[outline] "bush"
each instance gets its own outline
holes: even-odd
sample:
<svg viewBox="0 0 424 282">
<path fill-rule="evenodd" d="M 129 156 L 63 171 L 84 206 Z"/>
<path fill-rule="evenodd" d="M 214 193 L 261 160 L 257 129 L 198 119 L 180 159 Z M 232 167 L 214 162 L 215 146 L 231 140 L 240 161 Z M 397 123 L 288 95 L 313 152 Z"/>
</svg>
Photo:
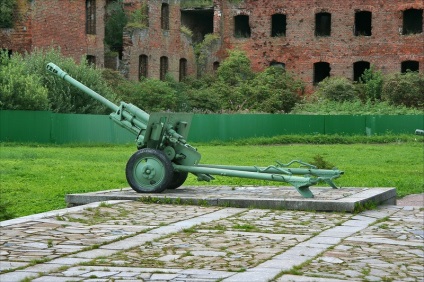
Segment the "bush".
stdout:
<svg viewBox="0 0 424 282">
<path fill-rule="evenodd" d="M 221 108 L 221 104 L 219 95 L 214 91 L 209 88 L 194 89 L 192 88 L 187 91 L 188 108 L 190 112 L 199 113 L 212 113 L 219 112 Z"/>
<path fill-rule="evenodd" d="M 200 78 L 188 77 L 186 78 L 183 83 L 185 86 L 185 92 L 180 95 L 185 96 L 185 100 L 187 105 L 187 110 L 185 111 L 190 111 L 198 113 L 210 113 L 217 112 L 221 109 L 221 105 L 220 96 L 217 92 L 212 90 L 211 86 L 216 82 L 216 77 L 213 75 L 204 75 Z"/>
<path fill-rule="evenodd" d="M 296 104 L 291 113 L 294 114 L 299 114 L 342 115 L 397 115 L 401 114 L 410 115 L 422 114 L 422 111 L 412 108 L 408 108 L 404 106 L 394 106 L 385 101 L 381 102 L 373 102 L 369 100 L 365 102 L 361 102 L 360 100 L 340 102 L 316 99 L 314 100 Z"/>
<path fill-rule="evenodd" d="M 72 77 L 101 95 L 112 102 L 116 103 L 116 96 L 102 77 L 102 72 L 89 65 L 83 58 L 79 65 L 71 58 L 62 56 L 59 50 L 50 49 L 46 51 L 40 50 L 35 50 L 30 54 L 25 54 L 25 65 L 27 72 L 34 74 L 41 79 L 42 83 L 48 90 L 48 97 L 51 111 L 60 113 L 103 114 L 111 112 L 105 106 L 83 92 L 57 76 L 46 71 L 46 67 L 47 63 L 52 62 L 58 65 L 61 69 L 65 71 Z"/>
<path fill-rule="evenodd" d="M 356 98 L 356 94 L 354 85 L 347 79 L 343 77 L 328 77 L 322 81 L 318 85 L 318 89 L 316 92 L 317 95 L 331 101 L 343 102 L 346 101 L 352 101 Z"/>
<path fill-rule="evenodd" d="M 145 79 L 140 82 L 127 81 L 119 85 L 117 89 L 123 101 L 134 104 L 141 109 L 149 113 L 151 112 L 168 111 L 175 111 L 177 103 L 177 92 L 170 86 L 168 82 L 152 79 Z"/>
<path fill-rule="evenodd" d="M 231 86 L 237 86 L 253 78 L 254 74 L 251 68 L 250 61 L 244 52 L 237 50 L 228 50 L 229 56 L 224 60 L 220 66 L 217 71 L 217 78 L 222 82 Z"/>
<path fill-rule="evenodd" d="M 48 90 L 43 86 L 42 81 L 37 75 L 29 73 L 26 68 L 26 61 L 19 55 L 9 58 L 6 52 L 2 52 L 0 55 L 1 56 L 0 71 L 0 110 L 49 110 L 48 95 Z"/>
<path fill-rule="evenodd" d="M 269 67 L 255 77 L 250 85 L 251 97 L 249 98 L 250 108 L 260 112 L 268 112 L 270 113 L 283 112 L 287 113 L 291 111 L 295 105 L 300 99 L 300 95 L 303 94 L 304 89 L 304 85 L 302 81 L 296 79 L 289 73 L 280 67 Z"/>
<path fill-rule="evenodd" d="M 388 75 L 383 85 L 383 90 L 382 99 L 388 102 L 393 105 L 403 105 L 409 107 L 424 108 L 424 76 L 416 72 L 407 72 L 403 74 L 396 74 Z"/>
<path fill-rule="evenodd" d="M 362 86 L 359 94 L 360 98 L 364 101 L 369 100 L 373 101 L 380 100 L 381 98 L 383 83 L 383 76 L 381 72 L 382 71 L 375 71 L 373 66 L 372 65 L 370 69 L 366 69 L 360 78 L 360 82 L 359 86 Z"/>
</svg>

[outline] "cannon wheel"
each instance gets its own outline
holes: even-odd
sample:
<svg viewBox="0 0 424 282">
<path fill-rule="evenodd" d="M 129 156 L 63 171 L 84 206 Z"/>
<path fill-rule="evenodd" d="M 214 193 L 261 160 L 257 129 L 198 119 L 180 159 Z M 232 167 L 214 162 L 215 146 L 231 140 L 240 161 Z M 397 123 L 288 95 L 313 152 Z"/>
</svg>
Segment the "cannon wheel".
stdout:
<svg viewBox="0 0 424 282">
<path fill-rule="evenodd" d="M 168 189 L 176 189 L 182 185 L 184 183 L 188 176 L 188 172 L 178 171 L 174 171 L 173 177 L 170 184 L 167 188 Z"/>
<path fill-rule="evenodd" d="M 144 148 L 133 154 L 128 161 L 126 167 L 126 177 L 129 184 L 134 190 L 140 193 L 160 193 L 169 187 L 173 178 L 174 172 L 172 164 L 166 155 L 161 151 L 149 148 Z"/>
</svg>

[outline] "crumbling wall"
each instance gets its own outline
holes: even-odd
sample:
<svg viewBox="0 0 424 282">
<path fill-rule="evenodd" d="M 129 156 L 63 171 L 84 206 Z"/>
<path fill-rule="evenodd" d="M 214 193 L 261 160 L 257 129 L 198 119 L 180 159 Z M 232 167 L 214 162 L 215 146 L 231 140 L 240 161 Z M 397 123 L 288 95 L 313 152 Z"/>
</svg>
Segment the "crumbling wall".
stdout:
<svg viewBox="0 0 424 282">
<path fill-rule="evenodd" d="M 180 60 L 186 60 L 186 75 L 194 74 L 196 70 L 195 57 L 191 39 L 180 30 L 181 22 L 181 14 L 178 0 L 163 2 L 159 0 L 150 0 L 146 2 L 148 6 L 148 27 L 141 29 L 127 29 L 124 34 L 124 43 L 123 60 L 127 67 L 128 71 L 127 77 L 134 80 L 140 79 L 140 56 L 147 55 L 147 77 L 152 78 L 161 78 L 161 57 L 167 57 L 167 73 L 171 75 L 178 80 L 180 77 Z M 162 28 L 162 4 L 168 4 L 167 8 L 169 12 L 168 25 L 167 29 Z M 136 4 L 139 1 L 131 1 Z"/>
<path fill-rule="evenodd" d="M 401 71 L 401 62 L 410 60 L 419 62 L 419 71 L 424 72 L 424 33 L 402 35 L 403 11 L 413 8 L 423 10 L 424 2 L 413 0 L 398 1 L 394 0 L 379 1 L 369 0 L 337 1 L 283 1 L 261 0 L 248 0 L 233 4 L 226 0 L 221 0 L 220 5 L 220 10 L 214 14 L 220 14 L 222 27 L 219 32 L 223 40 L 223 49 L 228 48 L 232 49 L 237 48 L 245 51 L 252 62 L 253 69 L 259 71 L 276 62 L 283 63 L 287 70 L 298 74 L 307 84 L 310 90 L 314 82 L 314 64 L 322 61 L 330 64 L 330 76 L 341 76 L 354 79 L 354 63 L 361 61 L 369 62 L 384 73 L 397 72 Z M 371 36 L 360 35 L 355 37 L 355 14 L 359 11 L 368 11 L 372 13 Z M 316 36 L 315 14 L 322 12 L 331 14 L 331 31 L 329 36 Z M 272 14 L 284 14 L 286 18 L 286 32 L 284 36 L 271 36 Z M 251 32 L 250 37 L 238 37 L 235 33 L 235 17 L 240 15 L 248 16 L 248 22 Z"/>
<path fill-rule="evenodd" d="M 16 9 L 13 15 L 14 23 L 12 28 L 0 28 L 0 49 L 4 49 L 13 52 L 23 53 L 26 51 L 30 51 L 32 42 L 31 33 L 31 18 L 29 17 L 30 5 L 27 0 L 17 0 Z"/>
<path fill-rule="evenodd" d="M 104 50 L 103 40 L 104 36 L 104 30 L 105 0 L 96 0 L 95 13 L 96 17 L 95 21 L 96 23 L 95 34 L 86 34 L 86 0 L 63 0 L 59 1 L 41 0 L 33 1 L 21 0 L 17 0 L 19 9 L 18 10 L 19 15 L 13 28 L 8 30 L 1 30 L 0 36 L 1 48 L 7 49 L 17 52 L 31 51 L 35 49 L 46 49 L 52 47 L 56 48 L 59 47 L 64 55 L 73 57 L 78 63 L 83 56 L 89 56 L 94 57 L 97 65 L 103 66 Z"/>
</svg>

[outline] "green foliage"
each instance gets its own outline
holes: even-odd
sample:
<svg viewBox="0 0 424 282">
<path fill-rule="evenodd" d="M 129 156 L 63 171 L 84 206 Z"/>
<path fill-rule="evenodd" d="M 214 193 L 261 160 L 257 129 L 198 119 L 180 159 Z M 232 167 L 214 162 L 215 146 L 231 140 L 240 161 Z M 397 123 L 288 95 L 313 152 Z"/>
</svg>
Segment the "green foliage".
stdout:
<svg viewBox="0 0 424 282">
<path fill-rule="evenodd" d="M 21 56 L 19 54 L 9 58 L 7 52 L 0 52 L 0 109 L 5 110 L 49 110 L 48 95 L 48 90 L 43 86 L 41 78 L 29 71 L 27 66 L 28 62 Z"/>
<path fill-rule="evenodd" d="M 134 29 L 142 29 L 148 27 L 148 19 L 149 21 L 148 12 L 148 8 L 147 4 L 143 4 L 140 8 L 130 13 L 128 21 L 126 25 L 127 28 Z"/>
<path fill-rule="evenodd" d="M 347 79 L 343 77 L 328 77 L 322 81 L 318 85 L 318 89 L 316 92 L 317 95 L 331 101 L 343 102 L 346 101 L 352 101 L 356 98 L 355 88 L 353 84 Z"/>
<path fill-rule="evenodd" d="M 14 23 L 14 19 L 13 16 L 15 8 L 17 3 L 16 0 L 0 0 L 0 28 L 12 28 Z"/>
<path fill-rule="evenodd" d="M 187 95 L 186 99 L 187 106 L 187 110 L 197 113 L 212 113 L 221 111 L 221 106 L 220 95 L 216 91 L 212 91 L 211 85 L 213 85 L 216 81 L 215 77 L 211 75 L 205 75 L 198 79 L 189 78 L 184 81 L 187 86 L 185 94 Z"/>
<path fill-rule="evenodd" d="M 184 25 L 181 25 L 180 30 L 181 32 L 185 34 L 191 38 L 193 35 L 193 33 L 190 28 Z"/>
<path fill-rule="evenodd" d="M 105 44 L 109 46 L 110 50 L 119 52 L 123 47 L 123 30 L 126 25 L 128 21 L 127 17 L 123 9 L 122 4 L 122 0 L 115 2 L 111 2 L 107 7 L 107 15 L 105 25 L 105 35 L 104 40 Z"/>
<path fill-rule="evenodd" d="M 114 102 L 116 97 L 106 83 L 102 78 L 102 72 L 89 65 L 84 59 L 79 65 L 71 58 L 62 56 L 59 50 L 50 49 L 46 51 L 40 50 L 36 50 L 29 54 L 27 54 L 21 59 L 25 61 L 25 67 L 28 72 L 40 78 L 41 82 L 48 90 L 48 97 L 51 111 L 62 113 L 110 113 L 101 103 L 95 100 L 83 92 L 62 79 L 46 71 L 46 67 L 47 63 L 52 62 L 56 64 L 63 70 L 67 72 L 70 76 L 84 84 L 106 98 Z"/>
<path fill-rule="evenodd" d="M 256 75 L 250 86 L 251 96 L 249 100 L 250 108 L 260 112 L 267 112 L 271 113 L 282 112 L 287 113 L 291 111 L 295 105 L 300 99 L 300 95 L 303 94 L 304 89 L 304 85 L 301 80 L 295 79 L 293 75 L 287 72 L 282 67 L 269 67 L 262 72 Z"/>
<path fill-rule="evenodd" d="M 171 110 L 175 110 L 177 103 L 177 92 L 170 86 L 168 82 L 152 79 L 145 79 L 136 83 L 127 81 L 119 85 L 116 89 L 123 101 L 134 104 L 135 105 L 147 112 L 154 112 Z"/>
<path fill-rule="evenodd" d="M 422 111 L 414 108 L 409 108 L 405 106 L 398 106 L 392 105 L 387 102 L 373 102 L 369 100 L 363 103 L 359 100 L 339 102 L 322 99 L 317 99 L 317 97 L 308 97 L 300 103 L 296 104 L 290 114 L 302 114 L 333 115 L 400 115 L 398 114 L 413 115 L 422 114 Z"/>
<path fill-rule="evenodd" d="M 423 109 L 424 107 L 424 75 L 420 74 L 417 72 L 412 72 L 408 71 L 407 73 L 401 74 L 398 73 L 389 75 L 384 81 L 382 99 L 388 102 L 393 105 L 403 105 L 409 107 L 413 107 Z"/>
<path fill-rule="evenodd" d="M 323 156 L 319 154 L 318 154 L 313 157 L 313 161 L 309 163 L 313 165 L 314 165 L 319 169 L 333 169 L 335 166 L 327 161 L 328 160 L 325 160 Z"/>
<path fill-rule="evenodd" d="M 229 56 L 225 59 L 220 66 L 217 71 L 217 76 L 220 81 L 230 86 L 238 86 L 253 78 L 255 73 L 251 70 L 251 66 L 250 61 L 246 54 L 242 51 L 236 50 L 228 50 Z"/>
<path fill-rule="evenodd" d="M 376 101 L 381 99 L 382 90 L 383 84 L 383 76 L 381 71 L 375 71 L 372 65 L 370 69 L 366 69 L 360 78 L 360 83 L 358 88 L 362 90 L 360 93 L 360 97 L 364 101 L 370 100 L 372 101 Z"/>
</svg>

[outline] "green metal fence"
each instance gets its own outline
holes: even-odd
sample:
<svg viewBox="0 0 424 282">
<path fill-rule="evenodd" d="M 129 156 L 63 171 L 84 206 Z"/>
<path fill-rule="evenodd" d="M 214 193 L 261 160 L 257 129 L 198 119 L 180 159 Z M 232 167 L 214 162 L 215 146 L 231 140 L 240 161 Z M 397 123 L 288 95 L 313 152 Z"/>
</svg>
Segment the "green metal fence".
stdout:
<svg viewBox="0 0 424 282">
<path fill-rule="evenodd" d="M 193 116 L 190 133 L 188 138 L 190 142 L 207 142 L 215 140 L 226 141 L 254 137 L 268 137 L 291 134 L 329 134 L 352 135 L 379 135 L 389 133 L 398 134 L 402 133 L 413 134 L 416 129 L 424 129 L 424 115 L 391 115 L 373 116 L 337 115 L 291 115 L 269 114 L 211 114 L 207 115 L 197 114 Z M 27 142 L 64 144 L 65 143 L 130 143 L 134 142 L 135 137 L 127 131 L 111 121 L 107 115 L 60 114 L 43 111 L 0 111 L 0 142 Z"/>
</svg>

